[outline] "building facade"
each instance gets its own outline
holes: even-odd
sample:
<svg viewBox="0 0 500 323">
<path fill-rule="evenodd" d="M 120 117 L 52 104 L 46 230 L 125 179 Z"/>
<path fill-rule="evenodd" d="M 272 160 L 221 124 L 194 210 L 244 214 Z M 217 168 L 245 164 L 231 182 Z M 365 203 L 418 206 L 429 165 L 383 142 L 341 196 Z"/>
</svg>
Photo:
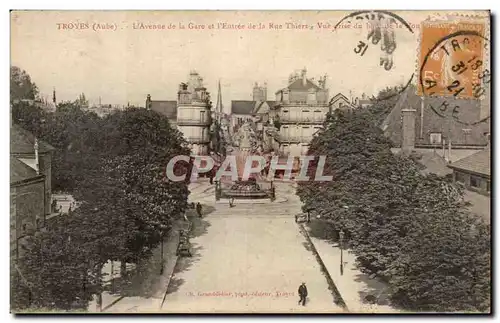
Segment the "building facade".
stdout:
<svg viewBox="0 0 500 323">
<path fill-rule="evenodd" d="M 210 138 L 209 132 L 212 121 L 210 96 L 203 84 L 203 80 L 197 72 L 191 71 L 188 82 L 180 84 L 177 96 L 177 101 L 153 101 L 149 94 L 146 101 L 146 108 L 153 110 L 166 116 L 177 128 L 188 142 L 193 155 L 207 155 L 209 150 Z"/>
<path fill-rule="evenodd" d="M 231 101 L 231 128 L 234 134 L 240 126 L 247 122 L 253 122 L 258 123 L 259 131 L 263 130 L 265 124 L 269 123 L 269 113 L 274 106 L 275 102 L 267 99 L 267 84 L 265 83 L 261 86 L 255 82 L 252 93 L 252 100 L 235 100 Z"/>
<path fill-rule="evenodd" d="M 44 187 L 45 213 L 47 215 L 51 213 L 51 197 L 52 193 L 51 188 L 51 173 L 52 153 L 54 149 L 52 146 L 42 141 L 36 139 L 33 134 L 17 125 L 13 124 L 10 130 L 11 141 L 10 150 L 10 155 L 35 170 L 40 174 L 44 176 Z"/>
<path fill-rule="evenodd" d="M 327 114 L 330 110 L 329 97 L 329 91 L 326 87 L 326 76 L 321 78 L 318 84 L 307 78 L 306 69 L 304 68 L 300 75 L 296 74 L 290 76 L 287 87 L 276 92 L 276 102 L 270 114 L 270 119 L 273 124 L 275 120 L 279 120 L 280 129 L 279 130 L 280 153 L 284 155 L 289 155 L 298 156 L 306 153 L 310 142 L 314 134 L 321 128 Z"/>
<path fill-rule="evenodd" d="M 491 185 L 491 181 L 490 162 L 491 158 L 489 146 L 486 149 L 452 163 L 447 166 L 453 170 L 453 178 L 455 182 L 461 183 L 469 190 L 485 195 L 490 195 Z"/>
</svg>

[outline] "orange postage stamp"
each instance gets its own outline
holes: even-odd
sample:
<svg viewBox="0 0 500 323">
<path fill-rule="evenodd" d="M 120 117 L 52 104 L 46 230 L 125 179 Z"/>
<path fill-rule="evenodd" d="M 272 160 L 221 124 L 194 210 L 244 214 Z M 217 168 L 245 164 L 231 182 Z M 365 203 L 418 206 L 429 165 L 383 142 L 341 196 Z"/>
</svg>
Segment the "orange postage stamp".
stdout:
<svg viewBox="0 0 500 323">
<path fill-rule="evenodd" d="M 454 20 L 456 21 L 424 21 L 421 26 L 421 38 L 419 52 L 419 70 L 420 79 L 418 90 L 418 95 L 439 96 L 473 99 L 479 99 L 485 94 L 485 85 L 489 83 L 490 72 L 484 59 L 489 42 L 485 36 L 487 30 L 484 22 L 478 21 Z"/>
</svg>

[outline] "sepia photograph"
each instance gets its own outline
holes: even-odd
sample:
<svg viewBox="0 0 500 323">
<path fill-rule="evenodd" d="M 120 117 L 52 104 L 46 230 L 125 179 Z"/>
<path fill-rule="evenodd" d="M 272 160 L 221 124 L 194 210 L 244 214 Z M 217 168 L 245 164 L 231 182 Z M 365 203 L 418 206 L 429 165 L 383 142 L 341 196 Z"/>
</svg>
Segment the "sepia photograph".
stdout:
<svg viewBox="0 0 500 323">
<path fill-rule="evenodd" d="M 98 11 L 10 10 L 10 312 L 16 314 L 418 314 L 492 314 L 491 147 L 491 12 L 487 10 L 460 11 L 374 10 L 232 10 L 104 10 Z"/>
</svg>

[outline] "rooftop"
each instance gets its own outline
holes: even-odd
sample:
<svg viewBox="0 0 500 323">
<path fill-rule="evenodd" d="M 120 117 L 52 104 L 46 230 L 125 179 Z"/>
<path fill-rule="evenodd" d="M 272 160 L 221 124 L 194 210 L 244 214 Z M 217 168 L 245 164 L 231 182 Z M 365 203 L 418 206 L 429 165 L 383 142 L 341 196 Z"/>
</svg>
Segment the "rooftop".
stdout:
<svg viewBox="0 0 500 323">
<path fill-rule="evenodd" d="M 10 154 L 34 154 L 34 148 L 35 138 L 33 134 L 16 124 L 12 124 L 10 131 Z M 43 154 L 51 151 L 56 149 L 48 144 L 38 139 L 39 153 Z"/>
<path fill-rule="evenodd" d="M 177 118 L 177 101 L 168 100 L 164 101 L 154 100 L 155 101 L 151 101 L 151 110 L 152 110 L 167 117 L 168 119 L 172 120 L 176 120 Z"/>
<path fill-rule="evenodd" d="M 37 175 L 36 171 L 18 159 L 14 157 L 10 157 L 10 183 L 12 184 L 31 179 L 35 179 L 41 177 L 41 175 Z"/>
<path fill-rule="evenodd" d="M 485 149 L 474 154 L 459 160 L 447 166 L 454 169 L 467 171 L 473 173 L 489 176 L 491 175 L 490 168 L 491 156 L 490 149 Z"/>
<path fill-rule="evenodd" d="M 422 97 L 417 95 L 415 86 L 411 85 L 402 93 L 401 93 L 397 102 L 381 125 L 384 132 L 396 145 L 400 144 L 402 137 L 402 128 L 401 109 L 416 109 L 415 128 L 415 144 L 430 144 L 430 133 L 441 133 L 443 138 L 450 137 L 453 145 L 474 145 L 479 146 L 486 145 L 488 140 L 484 133 L 490 132 L 490 118 L 477 123 L 480 119 L 481 115 L 481 102 L 478 100 L 473 100 L 445 98 L 450 107 L 457 105 L 460 107 L 460 120 L 458 121 L 451 117 L 442 117 L 438 115 L 432 110 L 431 105 L 436 108 L 443 103 L 443 98 L 439 97 L 427 98 L 423 101 Z"/>
</svg>

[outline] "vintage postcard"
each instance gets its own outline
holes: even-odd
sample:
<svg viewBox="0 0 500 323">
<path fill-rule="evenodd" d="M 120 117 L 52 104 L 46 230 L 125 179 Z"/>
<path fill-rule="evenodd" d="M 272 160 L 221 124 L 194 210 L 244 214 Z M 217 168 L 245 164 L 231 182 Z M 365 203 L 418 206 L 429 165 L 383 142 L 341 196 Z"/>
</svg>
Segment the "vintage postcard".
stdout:
<svg viewBox="0 0 500 323">
<path fill-rule="evenodd" d="M 373 313 L 491 313 L 490 143 L 491 46 L 490 11 L 33 11 L 13 10 L 11 16 L 10 111 L 10 226 L 11 312 L 16 313 Z"/>
</svg>

